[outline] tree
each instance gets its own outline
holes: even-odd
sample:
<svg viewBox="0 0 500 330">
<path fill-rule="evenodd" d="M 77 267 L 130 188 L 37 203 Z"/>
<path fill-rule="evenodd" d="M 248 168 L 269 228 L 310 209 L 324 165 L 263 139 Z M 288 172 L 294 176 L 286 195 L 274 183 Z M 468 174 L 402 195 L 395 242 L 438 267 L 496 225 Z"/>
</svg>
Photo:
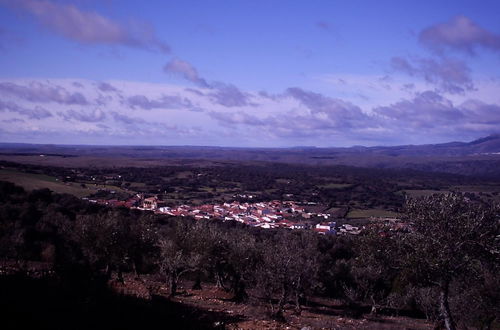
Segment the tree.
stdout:
<svg viewBox="0 0 500 330">
<path fill-rule="evenodd" d="M 160 254 L 158 264 L 160 272 L 169 284 L 171 297 L 176 296 L 178 283 L 183 274 L 197 270 L 200 266 L 202 262 L 203 256 L 200 250 L 199 230 L 198 225 L 189 223 L 188 220 L 180 219 L 175 221 L 172 228 L 166 232 L 160 240 L 158 246 L 160 250 Z"/>
<path fill-rule="evenodd" d="M 301 309 L 301 299 L 303 295 L 311 291 L 312 287 L 316 284 L 319 265 L 318 264 L 317 234 L 310 232 L 301 232 L 293 233 L 285 231 L 278 231 L 275 238 L 264 241 L 262 249 L 263 253 L 261 265 L 257 269 L 257 275 L 259 286 L 269 301 L 273 315 L 280 320 L 284 320 L 284 309 L 285 305 L 289 299 L 293 299 L 295 306 L 295 312 L 300 315 Z"/>
<path fill-rule="evenodd" d="M 228 238 L 229 248 L 229 252 L 227 255 L 226 271 L 230 279 L 231 286 L 231 290 L 234 294 L 233 301 L 240 302 L 247 300 L 248 296 L 246 289 L 251 278 L 254 274 L 259 256 L 256 247 L 256 237 L 243 230 L 230 230 Z"/>
<path fill-rule="evenodd" d="M 498 265 L 500 252 L 498 239 L 499 235 L 499 207 L 473 202 L 462 195 L 453 193 L 408 200 L 406 204 L 406 216 L 411 226 L 411 232 L 407 235 L 402 235 L 405 269 L 406 275 L 413 279 L 414 283 L 423 286 L 436 286 L 439 291 L 439 309 L 446 329 L 455 329 L 456 327 L 449 305 L 449 293 L 450 283 L 462 276 L 467 276 L 471 277 L 477 274 L 477 268 L 484 262 L 492 262 Z"/>
<path fill-rule="evenodd" d="M 122 274 L 125 267 L 129 266 L 130 261 L 133 251 L 134 240 L 132 236 L 131 226 L 131 220 L 123 213 L 119 211 L 110 211 L 106 213 L 94 215 L 82 215 L 77 218 L 75 226 L 75 238 L 78 243 L 87 262 L 95 274 L 104 269 L 107 278 L 110 278 L 113 270 L 117 271 L 119 281 L 123 282 Z"/>
<path fill-rule="evenodd" d="M 354 256 L 354 242 L 358 242 L 358 237 L 353 237 L 342 235 L 323 235 L 319 237 L 320 268 L 318 277 L 320 278 L 322 292 L 328 296 L 338 298 L 344 298 L 344 288 L 352 286 L 353 279 L 350 270 L 350 261 Z"/>
<path fill-rule="evenodd" d="M 131 264 L 136 277 L 139 277 L 138 269 L 138 265 L 143 269 L 153 266 L 156 255 L 158 240 L 159 240 L 157 227 L 154 216 L 147 214 L 142 214 L 131 223 L 130 233 L 131 245 L 130 258 L 131 256 Z"/>
<path fill-rule="evenodd" d="M 376 229 L 365 231 L 364 235 L 359 237 L 355 245 L 356 258 L 351 259 L 351 275 L 353 278 L 353 287 L 346 287 L 346 296 L 353 302 L 360 300 L 364 302 L 368 302 L 371 306 L 371 313 L 377 313 L 379 308 L 383 306 L 385 301 L 393 289 L 394 283 L 399 273 L 399 266 L 397 260 L 399 233 L 388 233 Z"/>
<path fill-rule="evenodd" d="M 201 233 L 201 243 L 204 245 L 202 249 L 204 253 L 203 258 L 203 269 L 214 278 L 217 287 L 225 289 L 225 280 L 229 277 L 230 265 L 231 242 L 230 235 L 227 230 L 225 230 L 220 226 L 204 221 L 205 227 Z"/>
</svg>

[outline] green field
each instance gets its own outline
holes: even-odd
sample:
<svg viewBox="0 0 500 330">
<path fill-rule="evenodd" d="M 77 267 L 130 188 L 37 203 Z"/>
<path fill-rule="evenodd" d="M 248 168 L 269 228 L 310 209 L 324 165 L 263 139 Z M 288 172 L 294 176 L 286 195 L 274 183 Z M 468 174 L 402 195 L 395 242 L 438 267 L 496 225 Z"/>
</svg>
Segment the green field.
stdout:
<svg viewBox="0 0 500 330">
<path fill-rule="evenodd" d="M 452 190 L 456 190 L 462 192 L 480 192 L 487 193 L 496 192 L 500 192 L 500 186 L 496 185 L 465 185 L 461 186 L 456 186 L 452 187 Z"/>
<path fill-rule="evenodd" d="M 450 192 L 447 190 L 404 190 L 405 193 L 410 197 L 414 198 L 419 197 L 423 197 L 430 196 L 434 194 L 444 194 Z"/>
<path fill-rule="evenodd" d="M 191 177 L 193 174 L 193 172 L 191 171 L 181 171 L 183 172 L 179 172 L 176 174 L 176 178 L 182 179 L 186 179 Z"/>
<path fill-rule="evenodd" d="M 135 188 L 142 189 L 140 188 L 145 188 L 147 185 L 145 183 L 139 182 L 130 182 L 129 190 L 130 188 L 130 190 L 134 190 Z"/>
<path fill-rule="evenodd" d="M 334 183 L 330 183 L 326 184 L 317 186 L 320 188 L 329 189 L 340 189 L 350 187 L 352 186 L 352 184 L 348 184 Z"/>
<path fill-rule="evenodd" d="M 399 217 L 402 215 L 400 213 L 385 210 L 377 209 L 369 209 L 365 210 L 357 209 L 356 210 L 352 210 L 348 213 L 347 218 L 360 218 L 381 217 Z"/>
<path fill-rule="evenodd" d="M 51 177 L 46 175 L 21 172 L 11 169 L 0 169 L 0 180 L 11 182 L 23 187 L 26 190 L 30 190 L 46 188 L 58 193 L 65 193 L 72 194 L 78 197 L 84 197 L 94 193 L 98 189 L 81 187 L 79 183 L 65 183 L 58 181 L 55 177 Z"/>
<path fill-rule="evenodd" d="M 36 189 L 47 188 L 57 193 L 65 193 L 74 195 L 80 198 L 88 196 L 98 191 L 98 189 L 103 189 L 114 190 L 117 192 L 125 192 L 124 190 L 116 186 L 104 185 L 100 185 L 96 186 L 88 184 L 83 188 L 80 183 L 72 182 L 64 183 L 57 180 L 57 178 L 42 174 L 28 173 L 6 168 L 4 169 L 0 169 L 0 180 L 11 182 L 23 187 L 24 189 L 29 191 Z"/>
</svg>

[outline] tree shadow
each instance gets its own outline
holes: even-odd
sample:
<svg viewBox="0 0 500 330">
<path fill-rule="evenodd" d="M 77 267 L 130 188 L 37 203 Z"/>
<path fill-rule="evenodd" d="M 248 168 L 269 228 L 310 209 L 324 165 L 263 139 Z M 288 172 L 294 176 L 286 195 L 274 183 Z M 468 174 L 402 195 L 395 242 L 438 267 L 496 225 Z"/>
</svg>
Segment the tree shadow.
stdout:
<svg viewBox="0 0 500 330">
<path fill-rule="evenodd" d="M 322 315 L 347 317 L 355 319 L 359 319 L 363 317 L 370 312 L 370 306 L 363 306 L 355 304 L 344 303 L 333 306 L 329 304 L 326 304 L 312 300 L 308 300 L 306 304 L 304 305 L 304 309 L 308 309 L 312 313 Z"/>
<path fill-rule="evenodd" d="M 2 329 L 20 329 L 25 328 L 52 329 L 145 329 L 160 326 L 166 328 L 197 329 L 211 329 L 224 328 L 225 324 L 237 322 L 240 318 L 219 312 L 208 311 L 189 306 L 158 296 L 148 300 L 127 296 L 119 295 L 109 290 L 104 283 L 83 280 L 62 282 L 57 279 L 33 279 L 18 275 L 0 277 L 0 309 L 2 313 Z"/>
</svg>

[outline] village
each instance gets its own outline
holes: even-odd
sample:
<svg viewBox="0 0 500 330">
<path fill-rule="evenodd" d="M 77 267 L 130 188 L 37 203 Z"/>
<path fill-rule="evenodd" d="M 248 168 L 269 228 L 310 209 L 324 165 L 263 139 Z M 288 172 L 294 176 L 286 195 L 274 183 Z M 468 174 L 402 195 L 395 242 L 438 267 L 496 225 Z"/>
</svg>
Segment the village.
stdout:
<svg viewBox="0 0 500 330">
<path fill-rule="evenodd" d="M 309 206 L 314 203 L 274 200 L 266 202 L 257 202 L 253 203 L 236 201 L 212 204 L 167 206 L 165 202 L 155 196 L 146 197 L 142 194 L 136 194 L 125 200 L 109 199 L 89 199 L 88 202 L 115 207 L 123 207 L 173 216 L 182 217 L 191 217 L 197 220 L 207 220 L 212 219 L 224 221 L 236 221 L 252 227 L 257 227 L 265 229 L 282 228 L 296 230 L 311 230 L 319 234 L 328 235 L 359 235 L 366 226 L 355 226 L 347 223 L 339 224 L 335 215 L 327 211 L 312 211 Z M 395 218 L 378 218 L 378 223 L 393 230 L 400 230 L 402 225 L 400 220 Z"/>
</svg>

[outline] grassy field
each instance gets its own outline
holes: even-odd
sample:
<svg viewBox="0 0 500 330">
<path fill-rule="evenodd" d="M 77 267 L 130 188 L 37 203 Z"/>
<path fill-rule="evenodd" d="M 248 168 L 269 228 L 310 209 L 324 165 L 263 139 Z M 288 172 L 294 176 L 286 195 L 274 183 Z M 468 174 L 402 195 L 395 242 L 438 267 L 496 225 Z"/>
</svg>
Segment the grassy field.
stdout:
<svg viewBox="0 0 500 330">
<path fill-rule="evenodd" d="M 364 210 L 358 209 L 356 210 L 352 210 L 348 213 L 347 218 L 359 218 L 380 217 L 400 217 L 400 214 L 395 212 L 385 210 L 375 209 L 370 209 Z"/>
<path fill-rule="evenodd" d="M 79 183 L 64 183 L 57 180 L 56 178 L 41 174 L 26 173 L 10 169 L 0 169 L 0 180 L 12 182 L 20 186 L 29 191 L 30 190 L 46 188 L 58 193 L 66 193 L 74 195 L 78 197 L 85 197 L 97 191 L 95 188 L 82 188 Z"/>
<path fill-rule="evenodd" d="M 109 168 L 132 167 L 144 167 L 169 166 L 183 165 L 189 162 L 181 159 L 162 159 L 140 158 L 109 156 L 82 156 L 74 157 L 46 156 L 42 157 L 38 156 L 28 156 L 6 155 L 0 154 L 0 160 L 3 160 L 17 163 L 26 164 L 72 168 L 78 168 L 82 167 L 93 168 Z M 191 160 L 188 165 L 202 167 L 209 166 L 213 166 L 214 162 L 207 160 Z"/>
<path fill-rule="evenodd" d="M 413 198 L 420 197 L 430 196 L 434 194 L 442 194 L 450 192 L 447 190 L 404 190 L 404 191 L 408 196 Z"/>
<path fill-rule="evenodd" d="M 466 185 L 462 186 L 455 186 L 450 190 L 456 190 L 462 192 L 480 192 L 487 193 L 496 192 L 500 192 L 500 186 L 496 185 L 475 185 L 477 186 L 469 185 Z"/>
<path fill-rule="evenodd" d="M 42 174 L 28 173 L 23 172 L 12 169 L 6 168 L 4 169 L 0 169 L 0 180 L 11 182 L 23 187 L 24 189 L 29 191 L 36 189 L 47 188 L 57 193 L 66 193 L 74 195 L 80 198 L 88 196 L 96 192 L 100 189 L 114 190 L 117 192 L 125 192 L 124 190 L 116 186 L 104 185 L 100 185 L 96 186 L 87 184 L 86 187 L 82 187 L 80 183 L 72 182 L 64 183 L 53 177 Z"/>
<path fill-rule="evenodd" d="M 192 176 L 193 174 L 193 172 L 191 171 L 181 171 L 176 174 L 176 178 L 182 179 L 186 179 Z"/>
<path fill-rule="evenodd" d="M 339 189 L 346 188 L 352 186 L 352 184 L 348 184 L 334 183 L 329 183 L 327 184 L 318 186 L 319 188 L 330 189 Z"/>
<path fill-rule="evenodd" d="M 130 182 L 129 190 L 130 188 L 130 190 L 134 190 L 134 188 L 145 188 L 147 185 L 145 183 L 139 182 Z"/>
</svg>

